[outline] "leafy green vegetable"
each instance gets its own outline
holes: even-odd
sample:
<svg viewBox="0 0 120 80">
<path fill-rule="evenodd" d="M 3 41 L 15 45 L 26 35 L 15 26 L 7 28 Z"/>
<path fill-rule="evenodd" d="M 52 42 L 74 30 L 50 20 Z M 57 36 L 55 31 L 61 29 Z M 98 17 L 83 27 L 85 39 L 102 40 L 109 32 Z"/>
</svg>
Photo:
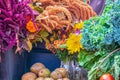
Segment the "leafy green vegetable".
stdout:
<svg viewBox="0 0 120 80">
<path fill-rule="evenodd" d="M 116 0 L 115 2 L 112 2 L 108 0 L 107 6 L 105 8 L 102 15 L 100 16 L 95 17 L 90 19 L 90 20 L 85 21 L 83 30 L 82 31 L 82 38 L 81 42 L 83 45 L 83 47 L 88 51 L 82 51 L 80 52 L 78 58 L 79 56 L 79 61 L 80 65 L 84 66 L 88 71 L 88 80 L 99 80 L 99 78 L 102 74 L 107 73 L 108 73 L 112 74 L 115 78 L 115 80 L 119 80 L 120 72 L 120 51 L 117 50 L 120 50 L 120 0 Z M 95 51 L 92 53 L 88 52 L 90 51 Z"/>
<path fill-rule="evenodd" d="M 120 47 L 119 49 L 115 50 L 112 52 L 108 54 L 107 52 L 106 55 L 106 56 L 101 57 L 92 67 L 88 74 L 89 78 L 88 76 L 89 79 L 87 80 L 98 80 L 98 79 L 102 74 L 107 73 L 111 73 L 115 78 L 115 80 L 118 80 L 120 73 L 120 65 L 118 64 L 120 64 L 119 60 L 120 58 L 117 56 L 120 56 L 120 51 L 119 52 L 115 52 L 119 50 L 120 50 Z"/>
<path fill-rule="evenodd" d="M 115 80 L 119 80 L 120 72 L 120 55 L 114 57 L 115 62 L 114 63 L 115 73 L 114 77 L 115 75 Z"/>
<path fill-rule="evenodd" d="M 102 14 L 106 14 L 110 12 L 113 6 L 113 1 L 109 0 L 105 1 L 107 2 Z"/>
<path fill-rule="evenodd" d="M 106 40 L 106 35 L 107 37 L 108 33 L 112 32 L 112 29 L 110 25 L 109 26 L 107 22 L 110 16 L 108 15 L 104 15 L 106 16 L 101 16 L 92 18 L 89 20 L 85 21 L 83 30 L 82 31 L 82 37 L 83 37 L 81 41 L 81 43 L 82 43 L 84 48 L 88 50 L 93 50 L 93 51 L 101 49 L 103 46 L 107 44 L 105 40 Z"/>
<path fill-rule="evenodd" d="M 90 70 L 92 66 L 93 66 L 95 62 L 98 61 L 98 60 L 100 56 L 96 55 L 94 55 L 94 52 L 91 52 L 83 50 L 79 52 L 78 57 L 79 63 L 82 67 L 83 65 L 85 69 L 86 68 L 88 70 Z M 95 61 L 95 60 L 96 60 L 97 61 Z"/>
</svg>

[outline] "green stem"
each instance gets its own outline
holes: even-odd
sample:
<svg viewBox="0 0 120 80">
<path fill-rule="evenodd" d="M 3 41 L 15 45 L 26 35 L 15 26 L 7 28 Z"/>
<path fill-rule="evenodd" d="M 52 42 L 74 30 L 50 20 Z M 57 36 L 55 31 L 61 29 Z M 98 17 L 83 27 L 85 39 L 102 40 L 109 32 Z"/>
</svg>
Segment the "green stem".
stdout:
<svg viewBox="0 0 120 80">
<path fill-rule="evenodd" d="M 104 61 L 108 58 L 114 53 L 120 50 L 120 48 L 117 49 L 109 53 L 101 62 L 98 66 L 98 69 L 100 67 L 103 62 L 104 64 Z"/>
</svg>

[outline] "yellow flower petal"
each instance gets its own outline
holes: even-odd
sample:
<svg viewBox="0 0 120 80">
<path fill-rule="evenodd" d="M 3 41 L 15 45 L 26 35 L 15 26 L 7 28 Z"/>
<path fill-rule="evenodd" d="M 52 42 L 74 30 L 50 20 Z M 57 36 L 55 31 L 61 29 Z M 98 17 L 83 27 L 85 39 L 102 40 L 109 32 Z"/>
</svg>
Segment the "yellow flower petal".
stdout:
<svg viewBox="0 0 120 80">
<path fill-rule="evenodd" d="M 79 22 L 81 23 L 76 23 L 74 27 L 74 30 L 79 29 L 79 30 L 83 28 L 84 24 L 84 22 Z"/>
<path fill-rule="evenodd" d="M 72 33 L 68 36 L 70 37 L 68 38 L 66 43 L 68 51 L 71 53 L 69 54 L 73 54 L 80 51 L 80 49 L 82 49 L 83 48 L 80 42 L 80 41 L 82 38 L 82 34 L 78 35 Z"/>
</svg>

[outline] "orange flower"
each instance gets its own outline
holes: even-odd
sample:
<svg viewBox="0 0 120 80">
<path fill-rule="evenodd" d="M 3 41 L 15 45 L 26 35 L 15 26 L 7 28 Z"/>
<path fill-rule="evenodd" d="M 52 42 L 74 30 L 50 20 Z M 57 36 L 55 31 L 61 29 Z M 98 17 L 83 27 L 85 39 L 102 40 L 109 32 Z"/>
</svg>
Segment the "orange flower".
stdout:
<svg viewBox="0 0 120 80">
<path fill-rule="evenodd" d="M 27 28 L 29 32 L 36 32 L 36 29 L 33 22 L 31 20 L 27 23 L 26 28 Z"/>
</svg>

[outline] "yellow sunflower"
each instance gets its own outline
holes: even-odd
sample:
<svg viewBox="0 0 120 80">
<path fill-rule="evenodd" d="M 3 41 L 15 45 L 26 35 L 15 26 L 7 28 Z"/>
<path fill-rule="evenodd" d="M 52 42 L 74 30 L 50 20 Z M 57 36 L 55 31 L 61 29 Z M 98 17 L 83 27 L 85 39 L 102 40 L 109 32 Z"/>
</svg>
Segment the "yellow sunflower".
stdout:
<svg viewBox="0 0 120 80">
<path fill-rule="evenodd" d="M 69 54 L 73 54 L 80 51 L 80 49 L 84 49 L 83 48 L 80 42 L 80 41 L 82 38 L 82 34 L 77 35 L 72 33 L 68 36 L 70 37 L 68 38 L 66 43 L 68 51 L 71 53 Z"/>
</svg>

